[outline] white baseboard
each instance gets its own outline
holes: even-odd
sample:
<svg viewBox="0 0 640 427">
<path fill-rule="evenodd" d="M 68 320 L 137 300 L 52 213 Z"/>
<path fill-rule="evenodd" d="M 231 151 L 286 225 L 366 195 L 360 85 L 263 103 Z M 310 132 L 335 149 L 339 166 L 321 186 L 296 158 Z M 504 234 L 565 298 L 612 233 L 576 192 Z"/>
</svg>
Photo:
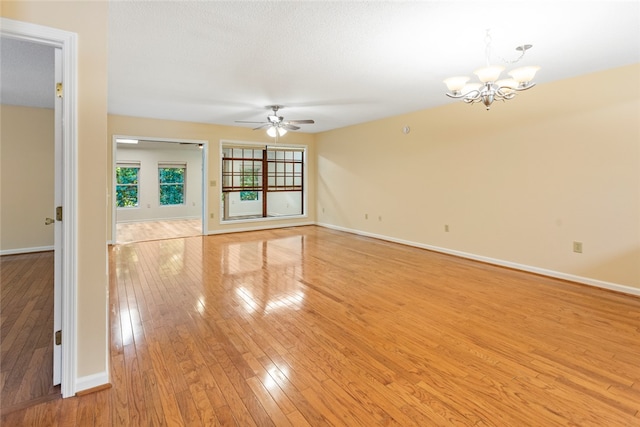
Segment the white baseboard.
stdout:
<svg viewBox="0 0 640 427">
<path fill-rule="evenodd" d="M 80 392 L 101 386 L 109 383 L 109 375 L 107 371 L 99 373 L 77 378 L 75 384 L 75 391 L 76 393 Z"/>
<path fill-rule="evenodd" d="M 44 246 L 36 247 L 22 248 L 12 249 L 0 250 L 0 255 L 11 255 L 29 253 L 41 252 L 48 251 L 53 251 L 55 246 Z"/>
<path fill-rule="evenodd" d="M 304 222 L 298 222 L 287 224 L 277 223 L 279 224 L 264 224 L 249 226 L 240 227 L 231 229 L 224 229 L 209 231 L 208 230 L 207 235 L 211 235 L 231 233 L 239 232 L 252 231 L 281 228 L 303 226 L 311 225 L 315 225 L 315 222 L 311 221 L 306 221 Z"/>
<path fill-rule="evenodd" d="M 322 223 L 316 223 L 316 225 L 336 230 L 392 242 L 420 248 L 473 260 L 541 275 L 610 290 L 633 295 L 640 296 L 640 288 L 628 286 L 565 273 L 541 268 L 483 256 L 445 248 L 395 238 L 383 235 Z"/>
</svg>

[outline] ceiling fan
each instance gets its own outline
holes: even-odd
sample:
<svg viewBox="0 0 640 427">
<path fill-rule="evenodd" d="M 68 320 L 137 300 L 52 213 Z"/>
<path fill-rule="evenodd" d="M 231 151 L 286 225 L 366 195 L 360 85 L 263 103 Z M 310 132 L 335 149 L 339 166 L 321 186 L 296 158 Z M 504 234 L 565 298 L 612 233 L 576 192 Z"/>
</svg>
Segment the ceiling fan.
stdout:
<svg viewBox="0 0 640 427">
<path fill-rule="evenodd" d="M 268 121 L 263 122 L 247 121 L 236 121 L 236 123 L 244 123 L 261 124 L 252 130 L 256 130 L 268 127 L 267 134 L 272 137 L 283 136 L 289 130 L 300 130 L 299 124 L 311 124 L 315 123 L 314 120 L 309 119 L 303 120 L 291 120 L 285 121 L 283 117 L 278 115 L 278 111 L 284 107 L 280 105 L 266 106 L 274 112 L 266 117 Z"/>
</svg>

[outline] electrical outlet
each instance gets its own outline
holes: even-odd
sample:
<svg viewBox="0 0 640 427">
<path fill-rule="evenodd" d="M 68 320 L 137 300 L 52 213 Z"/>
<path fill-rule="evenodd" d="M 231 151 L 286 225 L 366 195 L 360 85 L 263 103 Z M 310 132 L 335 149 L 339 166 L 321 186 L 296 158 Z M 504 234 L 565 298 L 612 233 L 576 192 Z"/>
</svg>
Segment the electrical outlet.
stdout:
<svg viewBox="0 0 640 427">
<path fill-rule="evenodd" d="M 217 186 L 216 185 L 216 180 L 211 180 L 210 182 L 210 186 L 213 187 Z"/>
<path fill-rule="evenodd" d="M 364 215 L 365 220 L 366 219 L 368 219 L 368 215 L 366 212 Z"/>
<path fill-rule="evenodd" d="M 382 216 L 378 216 L 378 220 L 381 221 L 382 221 Z"/>
<path fill-rule="evenodd" d="M 449 232 L 450 231 L 449 229 L 449 225 L 447 224 L 444 225 L 444 230 L 445 232 Z"/>
<path fill-rule="evenodd" d="M 578 253 L 582 253 L 583 251 L 583 243 L 581 242 L 574 241 L 573 244 L 573 252 Z"/>
<path fill-rule="evenodd" d="M 210 218 L 213 219 L 214 219 L 214 213 L 210 213 Z"/>
</svg>

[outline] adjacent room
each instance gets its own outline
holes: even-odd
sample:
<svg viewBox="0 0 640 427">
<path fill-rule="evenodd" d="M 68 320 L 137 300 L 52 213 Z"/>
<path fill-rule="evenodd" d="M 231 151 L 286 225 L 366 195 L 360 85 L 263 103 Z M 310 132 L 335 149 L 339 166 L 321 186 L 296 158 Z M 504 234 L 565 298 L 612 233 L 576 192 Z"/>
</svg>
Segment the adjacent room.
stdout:
<svg viewBox="0 0 640 427">
<path fill-rule="evenodd" d="M 114 166 L 115 188 L 113 192 L 116 196 L 112 208 L 116 226 L 112 228 L 115 233 L 113 241 L 119 244 L 150 240 L 174 238 L 202 235 L 203 177 L 203 144 L 183 142 L 154 141 L 120 138 L 115 138 L 115 162 Z"/>
<path fill-rule="evenodd" d="M 431 426 L 629 426 L 640 424 L 640 3 L 628 1 L 555 2 L 317 1 L 48 2 L 3 1 L 0 11 L 0 305 L 0 423 L 4 426 L 42 425 Z"/>
</svg>

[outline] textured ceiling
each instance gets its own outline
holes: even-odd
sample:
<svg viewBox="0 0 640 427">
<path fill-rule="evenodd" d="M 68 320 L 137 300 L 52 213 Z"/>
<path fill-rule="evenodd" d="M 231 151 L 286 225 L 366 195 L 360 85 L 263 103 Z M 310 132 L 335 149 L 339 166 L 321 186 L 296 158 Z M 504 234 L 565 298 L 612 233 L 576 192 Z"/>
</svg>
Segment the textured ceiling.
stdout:
<svg viewBox="0 0 640 427">
<path fill-rule="evenodd" d="M 516 59 L 516 45 L 527 43 L 534 45 L 520 64 L 542 66 L 536 79 L 539 84 L 624 65 L 640 62 L 640 1 L 508 1 L 453 1 L 176 1 L 112 1 L 109 5 L 108 110 L 113 114 L 235 125 L 236 120 L 264 121 L 268 113 L 265 106 L 277 103 L 286 107 L 279 112 L 287 119 L 314 119 L 317 124 L 303 125 L 302 132 L 318 132 L 455 102 L 444 95 L 443 79 L 454 75 L 467 74 L 484 65 L 485 30 L 491 28 L 493 41 L 492 62 Z M 467 106 L 485 114 L 484 108 Z"/>
<path fill-rule="evenodd" d="M 3 37 L 0 42 L 0 100 L 2 104 L 15 105 L 43 108 L 54 108 L 54 48 L 52 47 Z"/>
</svg>

